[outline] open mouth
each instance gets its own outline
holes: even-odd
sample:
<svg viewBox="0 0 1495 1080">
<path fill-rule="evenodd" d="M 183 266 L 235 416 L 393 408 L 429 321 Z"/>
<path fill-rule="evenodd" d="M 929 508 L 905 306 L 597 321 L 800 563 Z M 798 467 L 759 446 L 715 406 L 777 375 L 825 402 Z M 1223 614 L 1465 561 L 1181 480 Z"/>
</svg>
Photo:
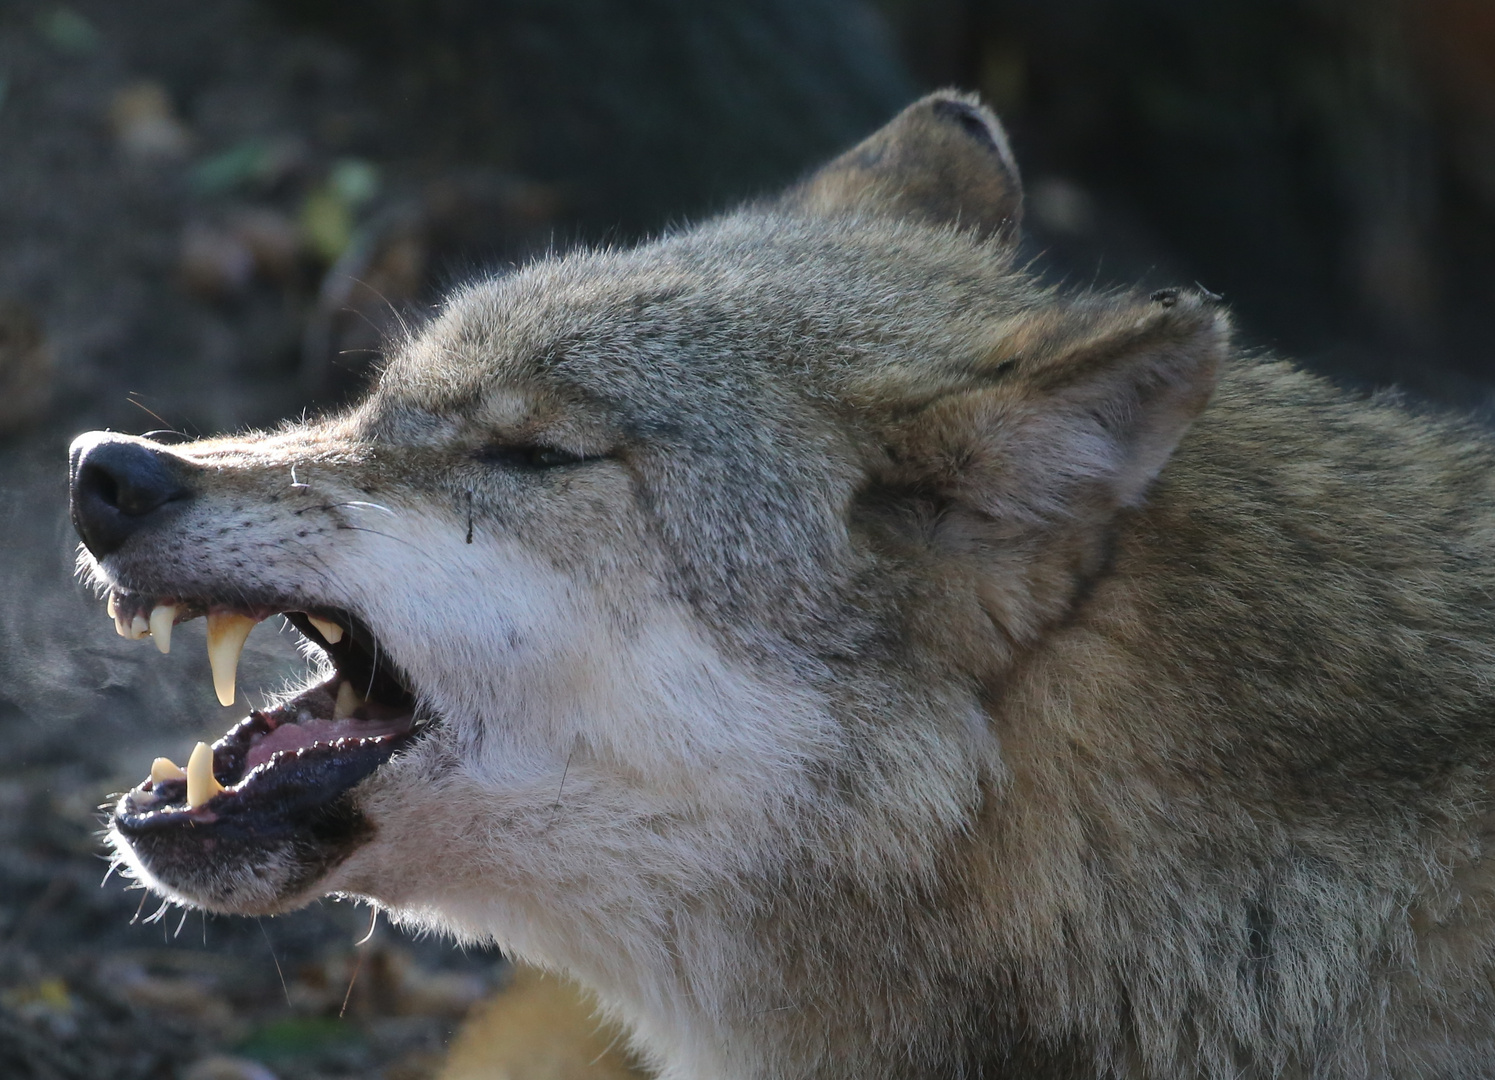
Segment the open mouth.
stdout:
<svg viewBox="0 0 1495 1080">
<path fill-rule="evenodd" d="M 333 669 L 331 676 L 272 708 L 254 710 L 211 746 L 199 743 L 185 767 L 158 757 L 148 779 L 123 796 L 115 807 L 113 825 L 134 844 L 149 847 L 191 837 L 192 842 L 262 842 L 322 831 L 347 832 L 350 824 L 342 795 L 382 765 L 425 726 L 414 696 L 367 627 L 347 612 L 290 610 L 277 606 L 157 597 L 114 591 L 108 608 L 122 637 L 152 637 L 162 652 L 168 651 L 174 624 L 206 615 L 209 657 L 218 698 L 225 705 L 233 704 L 238 661 L 251 628 L 270 615 L 282 614 L 327 658 Z"/>
</svg>

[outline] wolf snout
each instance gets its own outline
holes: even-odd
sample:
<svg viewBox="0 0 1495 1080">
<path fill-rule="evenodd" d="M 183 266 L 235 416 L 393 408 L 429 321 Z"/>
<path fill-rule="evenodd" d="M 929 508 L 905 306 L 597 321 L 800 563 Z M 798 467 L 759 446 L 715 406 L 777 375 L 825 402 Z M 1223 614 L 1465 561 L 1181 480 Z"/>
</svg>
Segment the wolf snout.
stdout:
<svg viewBox="0 0 1495 1080">
<path fill-rule="evenodd" d="M 71 515 L 74 527 L 88 550 L 99 559 L 119 549 L 134 533 L 160 519 L 163 508 L 192 496 L 192 491 L 185 480 L 186 463 L 146 440 L 107 432 L 89 432 L 75 439 L 70 449 Z"/>
</svg>

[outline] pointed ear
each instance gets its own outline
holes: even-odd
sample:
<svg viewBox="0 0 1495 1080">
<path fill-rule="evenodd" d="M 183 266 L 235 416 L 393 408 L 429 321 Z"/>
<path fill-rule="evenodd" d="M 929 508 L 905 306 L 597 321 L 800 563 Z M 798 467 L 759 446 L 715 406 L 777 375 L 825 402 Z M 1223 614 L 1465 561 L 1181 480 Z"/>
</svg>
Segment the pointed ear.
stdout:
<svg viewBox="0 0 1495 1080">
<path fill-rule="evenodd" d="M 1001 124 L 976 96 L 941 90 L 914 103 L 870 137 L 826 165 L 785 194 L 784 203 L 808 212 L 827 215 L 863 213 L 976 229 L 984 236 L 996 235 L 1015 244 L 1022 215 L 1022 191 L 1018 171 Z"/>
<path fill-rule="evenodd" d="M 1053 307 L 1003 327 L 966 387 L 942 394 L 897 426 L 889 443 L 892 486 L 923 506 L 924 538 L 935 554 L 966 564 L 987 614 L 1014 640 L 1022 640 L 1059 615 L 1105 562 L 1113 522 L 1122 508 L 1140 505 L 1186 431 L 1208 402 L 1229 345 L 1229 318 L 1206 297 L 1169 291 L 1147 301 L 1101 298 Z"/>
</svg>

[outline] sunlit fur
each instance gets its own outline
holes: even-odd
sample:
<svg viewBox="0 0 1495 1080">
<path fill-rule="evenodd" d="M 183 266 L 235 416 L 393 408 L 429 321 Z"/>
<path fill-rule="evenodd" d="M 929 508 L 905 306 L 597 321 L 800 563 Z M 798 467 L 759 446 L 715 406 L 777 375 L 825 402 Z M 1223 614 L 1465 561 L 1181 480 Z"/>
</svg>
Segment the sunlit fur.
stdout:
<svg viewBox="0 0 1495 1080">
<path fill-rule="evenodd" d="M 197 486 L 168 529 L 142 533 L 94 569 L 100 579 L 157 595 L 263 595 L 358 613 L 440 721 L 354 793 L 376 834 L 311 888 L 287 889 L 294 851 L 157 880 L 126 847 L 122 854 L 158 891 L 217 910 L 276 911 L 328 892 L 371 898 L 406 922 L 492 942 L 592 987 L 669 1078 L 1487 1077 L 1495 1073 L 1495 887 L 1490 780 L 1495 759 L 1495 459 L 1481 431 L 1380 400 L 1356 400 L 1288 366 L 1233 356 L 1226 316 L 1208 295 L 1062 293 L 1040 287 L 1014 263 L 1021 190 L 997 122 L 964 97 L 930 97 L 785 196 L 630 251 L 579 252 L 468 287 L 392 358 L 372 396 L 346 415 L 256 435 L 173 446 Z M 582 458 L 553 468 L 518 467 L 494 449 L 537 444 Z"/>
</svg>

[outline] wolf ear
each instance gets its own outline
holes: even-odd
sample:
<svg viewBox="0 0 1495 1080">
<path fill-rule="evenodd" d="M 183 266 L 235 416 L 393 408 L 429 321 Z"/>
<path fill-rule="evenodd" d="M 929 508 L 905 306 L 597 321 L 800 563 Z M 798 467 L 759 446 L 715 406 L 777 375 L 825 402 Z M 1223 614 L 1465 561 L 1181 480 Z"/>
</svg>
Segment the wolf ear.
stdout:
<svg viewBox="0 0 1495 1080">
<path fill-rule="evenodd" d="M 1015 243 L 1022 215 L 1022 191 L 1018 171 L 1001 123 L 975 96 L 942 90 L 911 104 L 875 134 L 816 171 L 784 195 L 784 203 L 808 212 L 829 215 L 860 212 L 976 229 L 984 236 L 996 235 Z"/>
<path fill-rule="evenodd" d="M 1168 291 L 1145 301 L 1099 298 L 1049 308 L 1000 327 L 988 353 L 973 368 L 962 366 L 958 387 L 946 390 L 894 423 L 887 444 L 891 468 L 875 502 L 898 507 L 898 521 L 919 523 L 921 539 L 937 557 L 965 565 L 986 614 L 1013 640 L 1023 640 L 1060 615 L 1107 558 L 1112 525 L 1122 508 L 1139 505 L 1186 431 L 1208 402 L 1229 345 L 1229 318 L 1207 297 Z"/>
</svg>

